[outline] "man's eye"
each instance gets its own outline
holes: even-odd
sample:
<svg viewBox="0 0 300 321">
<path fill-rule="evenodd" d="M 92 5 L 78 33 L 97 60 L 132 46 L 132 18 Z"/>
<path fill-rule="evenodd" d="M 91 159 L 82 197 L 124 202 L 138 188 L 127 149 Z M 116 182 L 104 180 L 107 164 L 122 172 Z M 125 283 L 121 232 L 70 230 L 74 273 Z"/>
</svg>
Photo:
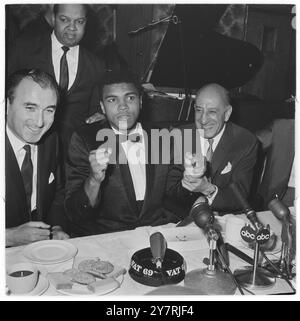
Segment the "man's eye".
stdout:
<svg viewBox="0 0 300 321">
<path fill-rule="evenodd" d="M 111 98 L 107 99 L 108 104 L 109 103 L 111 103 L 115 102 L 115 98 Z"/>
<path fill-rule="evenodd" d="M 35 111 L 35 107 L 31 106 L 26 106 L 26 108 L 25 106 L 26 110 L 31 112 Z"/>
<path fill-rule="evenodd" d="M 64 17 L 60 17 L 60 19 L 62 22 L 66 22 L 68 20 Z"/>
<path fill-rule="evenodd" d="M 128 101 L 133 101 L 137 98 L 136 97 L 135 95 L 131 95 L 127 97 Z"/>
<path fill-rule="evenodd" d="M 77 22 L 81 25 L 83 25 L 85 22 L 85 20 L 81 19 L 83 20 L 78 20 Z"/>
<path fill-rule="evenodd" d="M 48 108 L 47 110 L 46 108 L 46 112 L 50 114 L 52 114 L 56 111 L 52 108 Z"/>
</svg>

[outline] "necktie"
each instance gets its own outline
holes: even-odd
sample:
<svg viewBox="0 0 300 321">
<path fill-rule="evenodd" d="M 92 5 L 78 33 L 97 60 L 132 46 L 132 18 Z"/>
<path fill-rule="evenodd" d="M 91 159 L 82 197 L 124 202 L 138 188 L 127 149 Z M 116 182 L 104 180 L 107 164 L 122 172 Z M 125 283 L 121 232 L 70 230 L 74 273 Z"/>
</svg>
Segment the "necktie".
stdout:
<svg viewBox="0 0 300 321">
<path fill-rule="evenodd" d="M 211 180 L 211 163 L 213 152 L 213 147 L 212 149 L 213 141 L 215 141 L 211 138 L 212 139 L 208 139 L 209 146 L 207 150 L 206 156 L 207 162 L 207 169 L 206 173 L 209 183 Z"/>
<path fill-rule="evenodd" d="M 209 146 L 206 153 L 206 158 L 208 162 L 211 162 L 212 157 L 213 153 L 213 147 L 212 149 L 213 141 L 214 141 L 213 138 L 209 138 L 211 139 L 208 139 Z"/>
<path fill-rule="evenodd" d="M 69 76 L 67 60 L 66 56 L 67 52 L 70 48 L 65 46 L 62 46 L 62 49 L 64 52 L 61 58 L 60 63 L 60 73 L 59 86 L 62 92 L 66 93 L 68 89 L 69 80 Z"/>
<path fill-rule="evenodd" d="M 21 172 L 23 179 L 27 202 L 28 213 L 31 213 L 31 203 L 32 187 L 33 169 L 33 165 L 31 159 L 31 150 L 30 145 L 26 145 L 22 148 L 24 148 L 26 152 L 21 168 Z"/>
</svg>

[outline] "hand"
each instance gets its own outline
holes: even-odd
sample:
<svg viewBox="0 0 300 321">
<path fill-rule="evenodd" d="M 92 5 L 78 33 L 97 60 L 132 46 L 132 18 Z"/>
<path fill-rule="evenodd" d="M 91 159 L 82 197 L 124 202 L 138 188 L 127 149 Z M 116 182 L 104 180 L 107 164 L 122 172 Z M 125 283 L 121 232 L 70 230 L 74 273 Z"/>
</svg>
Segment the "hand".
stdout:
<svg viewBox="0 0 300 321">
<path fill-rule="evenodd" d="M 105 176 L 105 172 L 109 163 L 109 158 L 112 153 L 112 149 L 110 148 L 104 148 L 100 146 L 97 150 L 94 150 L 90 152 L 89 159 L 91 170 L 91 176 L 97 183 L 101 183 L 104 180 Z"/>
<path fill-rule="evenodd" d="M 194 177 L 190 175 L 186 175 L 184 172 L 184 178 L 183 176 L 182 183 L 183 187 L 187 189 L 192 192 L 199 192 L 205 195 L 209 195 L 210 194 L 216 189 L 215 185 L 211 184 L 208 180 L 206 176 L 198 177 Z"/>
<path fill-rule="evenodd" d="M 52 239 L 61 240 L 68 239 L 69 237 L 69 235 L 63 231 L 61 227 L 59 226 L 53 226 L 52 229 L 52 235 L 53 235 Z"/>
<path fill-rule="evenodd" d="M 206 170 L 206 158 L 203 156 L 197 156 L 194 154 L 189 153 L 191 152 L 186 152 L 184 161 L 185 173 L 187 175 L 200 178 L 201 177 L 205 174 Z"/>
<path fill-rule="evenodd" d="M 86 119 L 86 123 L 89 124 L 91 124 L 98 121 L 105 119 L 106 117 L 105 115 L 99 112 L 94 113 L 92 116 L 91 116 Z"/>
<path fill-rule="evenodd" d="M 39 221 L 32 221 L 27 223 L 26 223 L 16 227 L 6 229 L 6 246 L 15 246 L 22 245 L 30 243 L 37 241 L 45 240 L 49 239 L 50 233 L 50 225 L 44 223 Z"/>
</svg>

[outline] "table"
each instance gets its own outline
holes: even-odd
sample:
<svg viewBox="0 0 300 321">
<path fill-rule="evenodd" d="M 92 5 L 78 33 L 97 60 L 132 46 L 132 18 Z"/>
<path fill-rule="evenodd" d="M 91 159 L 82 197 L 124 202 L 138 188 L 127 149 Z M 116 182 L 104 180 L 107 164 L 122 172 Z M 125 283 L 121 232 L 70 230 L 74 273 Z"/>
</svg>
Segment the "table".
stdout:
<svg viewBox="0 0 300 321">
<path fill-rule="evenodd" d="M 184 257 L 187 265 L 187 272 L 197 268 L 204 268 L 203 258 L 208 256 L 208 243 L 202 231 L 192 223 L 191 225 L 184 227 L 176 227 L 172 224 L 156 227 L 147 226 L 138 228 L 134 230 L 69 239 L 67 241 L 75 245 L 78 249 L 77 255 L 88 257 L 99 257 L 104 260 L 108 260 L 119 265 L 124 267 L 128 270 L 132 254 L 136 251 L 143 248 L 149 247 L 149 237 L 153 232 L 158 231 L 162 232 L 168 243 L 168 247 L 177 251 Z M 155 288 L 137 283 L 126 273 L 120 288 L 106 295 L 109 296 L 141 296 L 155 289 Z M 259 219 L 264 224 L 270 224 L 271 229 L 279 238 L 281 233 L 281 222 L 275 218 L 270 211 L 256 213 Z M 20 246 L 6 249 L 6 266 L 16 263 L 28 261 L 23 254 L 24 246 Z M 73 259 L 66 262 L 48 265 L 36 264 L 42 274 L 45 275 L 49 272 L 61 272 L 72 267 Z M 256 291 L 255 294 L 261 295 L 291 292 L 291 289 L 285 281 L 281 279 L 277 279 L 275 284 L 272 288 L 263 290 Z M 236 256 L 230 253 L 230 267 L 232 271 L 247 264 Z M 61 295 L 51 284 L 43 295 L 52 296 Z M 246 247 L 246 245 L 240 244 L 238 248 L 253 258 L 253 250 Z M 278 258 L 278 253 L 267 255 L 271 258 Z M 187 241 L 180 241 L 182 235 L 187 236 Z M 245 215 L 239 215 L 240 218 L 247 220 Z M 226 220 L 226 215 L 221 220 Z M 294 211 L 294 207 L 289 210 Z M 179 285 L 184 285 L 182 281 Z M 237 290 L 236 294 L 240 294 Z"/>
</svg>

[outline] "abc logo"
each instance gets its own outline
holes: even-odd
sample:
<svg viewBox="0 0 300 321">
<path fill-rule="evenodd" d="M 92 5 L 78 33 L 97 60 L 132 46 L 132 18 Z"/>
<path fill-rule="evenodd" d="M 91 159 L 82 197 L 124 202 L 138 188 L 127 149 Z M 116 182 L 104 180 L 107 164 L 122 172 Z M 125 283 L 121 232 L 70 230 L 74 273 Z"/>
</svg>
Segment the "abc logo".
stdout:
<svg viewBox="0 0 300 321">
<path fill-rule="evenodd" d="M 254 241 L 255 239 L 255 232 L 250 226 L 246 226 L 244 227 L 243 227 L 240 234 L 241 234 L 242 239 L 246 242 L 250 243 Z"/>
<path fill-rule="evenodd" d="M 261 244 L 262 244 L 268 241 L 270 237 L 270 231 L 267 229 L 263 229 L 257 233 L 256 237 L 256 241 Z"/>
</svg>

